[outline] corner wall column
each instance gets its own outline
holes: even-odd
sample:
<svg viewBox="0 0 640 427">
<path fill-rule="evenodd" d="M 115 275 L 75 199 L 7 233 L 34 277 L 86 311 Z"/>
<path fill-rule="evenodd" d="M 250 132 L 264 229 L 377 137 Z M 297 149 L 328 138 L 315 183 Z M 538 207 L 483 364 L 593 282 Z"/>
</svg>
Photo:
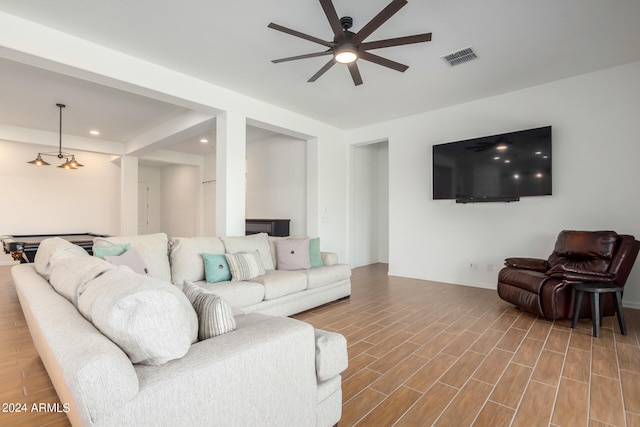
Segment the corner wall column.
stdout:
<svg viewBox="0 0 640 427">
<path fill-rule="evenodd" d="M 120 235 L 126 236 L 138 234 L 138 157 L 132 156 L 121 156 L 121 161 L 120 198 L 121 202 L 120 211 Z"/>
<path fill-rule="evenodd" d="M 245 235 L 246 202 L 246 116 L 239 113 L 228 111 L 216 117 L 216 235 L 222 236 Z"/>
</svg>

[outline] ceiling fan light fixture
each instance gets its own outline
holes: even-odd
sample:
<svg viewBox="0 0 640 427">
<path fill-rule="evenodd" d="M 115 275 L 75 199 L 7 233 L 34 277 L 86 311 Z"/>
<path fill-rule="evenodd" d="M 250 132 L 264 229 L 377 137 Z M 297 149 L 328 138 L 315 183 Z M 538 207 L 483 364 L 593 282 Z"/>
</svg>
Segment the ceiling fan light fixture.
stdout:
<svg viewBox="0 0 640 427">
<path fill-rule="evenodd" d="M 336 49 L 334 57 L 335 60 L 340 63 L 347 64 L 354 62 L 358 59 L 358 50 L 354 45 L 350 44 L 345 44 L 337 49 Z"/>
<path fill-rule="evenodd" d="M 328 55 L 332 55 L 331 59 L 311 77 L 306 82 L 314 82 L 337 63 L 346 64 L 355 86 L 361 85 L 363 81 L 356 61 L 360 59 L 369 62 L 401 72 L 407 71 L 408 66 L 371 53 L 370 50 L 431 41 L 432 34 L 428 33 L 371 41 L 364 41 L 408 3 L 408 0 L 393 0 L 355 33 L 349 30 L 353 24 L 353 18 L 349 16 L 339 17 L 332 0 L 318 0 L 322 8 L 334 35 L 333 40 L 329 41 L 289 28 L 273 23 L 267 24 L 269 28 L 324 46 L 328 49 L 322 51 L 272 60 L 273 64 Z"/>
</svg>

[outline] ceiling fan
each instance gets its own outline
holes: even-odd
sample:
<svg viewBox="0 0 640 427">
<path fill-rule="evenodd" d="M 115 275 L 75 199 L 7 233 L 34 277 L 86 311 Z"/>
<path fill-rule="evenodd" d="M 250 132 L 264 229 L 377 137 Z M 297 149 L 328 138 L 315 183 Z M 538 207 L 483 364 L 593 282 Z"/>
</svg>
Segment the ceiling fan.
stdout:
<svg viewBox="0 0 640 427">
<path fill-rule="evenodd" d="M 267 27 L 328 47 L 325 51 L 277 59 L 271 62 L 276 63 L 322 56 L 332 55 L 332 59 L 310 78 L 307 82 L 314 82 L 338 62 L 346 64 L 350 72 L 353 81 L 356 86 L 363 83 L 356 61 L 361 59 L 402 72 L 406 70 L 408 66 L 368 52 L 370 50 L 431 41 L 432 34 L 428 33 L 367 42 L 363 41 L 403 7 L 407 4 L 407 0 L 393 0 L 381 11 L 356 33 L 350 31 L 354 20 L 347 16 L 339 18 L 331 0 L 319 0 L 335 36 L 333 41 L 327 41 L 271 22 Z"/>
</svg>

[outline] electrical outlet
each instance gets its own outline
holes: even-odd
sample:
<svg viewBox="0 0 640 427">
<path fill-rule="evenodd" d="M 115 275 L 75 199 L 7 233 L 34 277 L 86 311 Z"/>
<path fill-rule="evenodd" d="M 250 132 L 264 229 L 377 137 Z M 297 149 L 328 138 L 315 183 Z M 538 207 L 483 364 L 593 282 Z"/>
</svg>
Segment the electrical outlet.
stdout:
<svg viewBox="0 0 640 427">
<path fill-rule="evenodd" d="M 488 272 L 492 272 L 493 270 L 493 265 L 494 264 L 491 263 L 487 264 L 487 270 Z"/>
<path fill-rule="evenodd" d="M 478 270 L 478 264 L 474 262 L 470 262 L 469 264 L 469 268 L 472 270 Z"/>
</svg>

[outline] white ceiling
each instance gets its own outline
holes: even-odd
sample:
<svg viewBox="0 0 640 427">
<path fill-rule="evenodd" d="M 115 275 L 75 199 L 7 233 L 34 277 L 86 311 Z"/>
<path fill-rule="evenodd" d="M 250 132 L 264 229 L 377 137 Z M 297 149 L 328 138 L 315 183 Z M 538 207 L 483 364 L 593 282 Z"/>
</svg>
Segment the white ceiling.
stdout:
<svg viewBox="0 0 640 427">
<path fill-rule="evenodd" d="M 640 0 L 454 0 L 412 0 L 366 41 L 430 32 L 434 33 L 432 42 L 376 50 L 377 54 L 410 66 L 404 74 L 363 61 L 358 61 L 364 84 L 355 87 L 345 66 L 337 64 L 313 84 L 305 81 L 327 62 L 328 56 L 273 65 L 272 59 L 322 51 L 322 46 L 266 28 L 271 21 L 329 41 L 333 36 L 318 0 L 227 1 L 195 0 L 186 3 L 174 0 L 100 1 L 74 0 L 0 0 L 2 11 L 156 63 L 345 129 L 349 129 L 444 107 L 634 61 L 640 60 Z M 0 60 L 0 124 L 57 131 L 57 101 L 68 105 L 63 114 L 66 132 L 84 136 L 90 127 L 100 128 L 101 138 L 123 142 L 185 111 L 184 108 L 5 60 Z M 390 0 L 333 0 L 339 16 L 353 16 L 355 32 L 387 5 Z M 440 56 L 472 45 L 480 59 L 450 68 Z"/>
</svg>

